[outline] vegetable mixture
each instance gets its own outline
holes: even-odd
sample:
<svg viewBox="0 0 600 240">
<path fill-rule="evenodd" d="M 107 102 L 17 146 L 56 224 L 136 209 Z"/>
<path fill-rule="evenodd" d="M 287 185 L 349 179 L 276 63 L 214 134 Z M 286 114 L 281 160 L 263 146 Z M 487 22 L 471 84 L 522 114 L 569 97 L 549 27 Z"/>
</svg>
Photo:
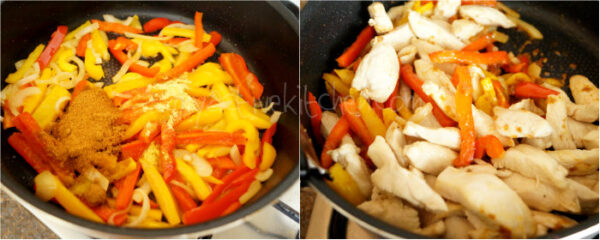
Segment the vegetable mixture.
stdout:
<svg viewBox="0 0 600 240">
<path fill-rule="evenodd" d="M 335 107 L 335 111 L 323 111 L 315 97 L 309 92 L 308 100 L 315 143 L 322 144 L 321 167 L 328 169 L 330 186 L 347 200 L 369 214 L 399 228 L 431 237 L 462 238 L 521 238 L 542 236 L 552 231 L 573 226 L 578 223 L 568 216 L 598 214 L 598 129 L 599 89 L 583 75 L 570 76 L 568 84 L 573 100 L 563 90 L 566 80 L 540 77 L 543 59 L 534 60 L 532 54 L 507 52 L 499 49 L 493 44 L 507 42 L 510 38 L 499 30 L 516 27 L 524 31 L 534 41 L 543 39 L 542 33 L 519 18 L 519 14 L 500 2 L 447 0 L 430 1 L 414 0 L 386 10 L 380 1 L 369 4 L 370 20 L 351 46 L 336 60 L 340 68 L 323 74 L 327 91 Z"/>
<path fill-rule="evenodd" d="M 70 213 L 92 221 L 118 226 L 156 228 L 202 223 L 234 212 L 253 197 L 273 172 L 271 168 L 277 154 L 271 142 L 281 113 L 272 110 L 273 105 L 264 108 L 259 101 L 263 93 L 263 87 L 256 76 L 249 70 L 243 57 L 235 53 L 221 53 L 217 62 L 204 62 L 214 55 L 221 38 L 218 32 L 204 30 L 201 12 L 196 12 L 193 25 L 164 18 L 154 18 L 142 25 L 137 15 L 122 20 L 107 14 L 102 21 L 93 19 L 70 31 L 67 26 L 58 26 L 47 45 L 39 44 L 26 59 L 15 62 L 16 71 L 6 78 L 7 85 L 2 91 L 3 129 L 14 127 L 18 130 L 8 138 L 8 142 L 38 174 L 35 178 L 35 194 L 45 201 L 55 201 Z M 109 74 L 108 64 L 112 57 L 120 63 L 120 69 L 114 74 Z"/>
</svg>

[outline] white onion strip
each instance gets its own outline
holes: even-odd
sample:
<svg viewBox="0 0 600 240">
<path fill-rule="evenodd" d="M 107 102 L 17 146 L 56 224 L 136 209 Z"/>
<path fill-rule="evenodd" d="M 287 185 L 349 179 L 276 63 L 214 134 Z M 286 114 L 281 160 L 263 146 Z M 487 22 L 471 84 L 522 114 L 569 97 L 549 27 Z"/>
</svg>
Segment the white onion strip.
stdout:
<svg viewBox="0 0 600 240">
<path fill-rule="evenodd" d="M 129 204 L 125 209 L 119 211 L 113 212 L 114 213 L 110 215 L 107 221 L 108 224 L 111 225 L 115 225 L 114 220 L 114 218 L 118 215 L 129 212 L 131 207 L 133 203 L 131 200 Z"/>
<path fill-rule="evenodd" d="M 230 156 L 232 160 L 233 160 L 236 165 L 240 165 L 242 162 L 239 150 L 236 144 L 231 148 L 230 152 Z"/>
<path fill-rule="evenodd" d="M 82 29 L 76 33 L 75 34 L 75 39 L 79 39 L 85 35 L 92 32 L 93 31 L 98 29 L 99 27 L 98 23 L 93 23 L 89 25 Z"/>
<path fill-rule="evenodd" d="M 171 180 L 170 184 L 172 184 L 176 186 L 180 187 L 186 191 L 193 199 L 197 200 L 197 196 L 196 195 L 192 188 L 185 184 L 176 180 Z"/>
<path fill-rule="evenodd" d="M 135 195 L 137 194 L 141 194 L 143 199 L 143 202 L 141 211 L 139 215 L 131 222 L 125 225 L 125 226 L 130 227 L 134 227 L 138 225 L 145 219 L 150 208 L 149 198 L 147 193 L 146 193 L 141 189 L 137 188 L 139 189 L 135 189 L 133 194 Z"/>
<path fill-rule="evenodd" d="M 175 23 L 168 25 L 163 28 L 163 29 L 166 28 L 170 28 L 168 27 L 175 28 L 188 29 L 193 30 L 195 29 L 195 25 L 191 25 L 180 23 Z"/>
<path fill-rule="evenodd" d="M 282 113 L 283 112 L 277 111 L 273 111 L 275 112 L 271 115 L 270 120 L 270 122 L 273 124 L 277 122 L 278 122 L 279 119 Z"/>
<path fill-rule="evenodd" d="M 37 62 L 32 65 L 33 71 L 34 72 L 24 77 L 20 80 L 15 83 L 17 87 L 18 86 L 21 86 L 26 84 L 30 82 L 35 80 L 35 79 L 39 78 L 40 68 L 38 63 Z"/>
<path fill-rule="evenodd" d="M 75 81 L 74 80 L 75 84 L 79 83 L 85 77 L 85 73 L 84 62 L 79 58 L 75 56 L 70 57 L 70 61 L 72 61 L 76 63 L 78 67 L 78 75 Z"/>
<path fill-rule="evenodd" d="M 270 111 L 274 106 L 274 102 L 272 101 L 267 107 L 263 108 L 261 108 L 261 111 L 264 113 L 266 113 Z"/>
<path fill-rule="evenodd" d="M 19 115 L 18 107 L 20 107 L 23 103 L 25 99 L 29 96 L 42 93 L 38 87 L 28 87 L 23 89 L 22 89 L 12 95 L 9 101 L 9 108 L 12 114 L 15 116 Z"/>
<path fill-rule="evenodd" d="M 141 50 L 142 44 L 140 43 L 134 55 L 125 62 L 121 68 L 114 76 L 112 80 L 113 80 L 113 83 L 118 83 L 122 77 L 122 76 L 126 74 L 130 66 L 134 63 L 140 59 L 142 51 Z"/>
<path fill-rule="evenodd" d="M 160 37 L 149 36 L 147 35 L 137 34 L 129 32 L 125 32 L 125 34 L 124 35 L 129 38 L 135 38 L 147 40 L 156 40 L 161 41 L 168 40 L 174 37 L 170 36 Z"/>
<path fill-rule="evenodd" d="M 55 111 L 57 112 L 61 112 L 62 109 L 60 109 L 61 104 L 64 104 L 62 103 L 70 101 L 70 96 L 61 96 L 63 97 L 59 98 L 55 104 Z M 102 182 L 103 186 L 102 187 L 107 189 L 108 185 L 108 179 L 105 179 L 107 180 Z"/>
</svg>

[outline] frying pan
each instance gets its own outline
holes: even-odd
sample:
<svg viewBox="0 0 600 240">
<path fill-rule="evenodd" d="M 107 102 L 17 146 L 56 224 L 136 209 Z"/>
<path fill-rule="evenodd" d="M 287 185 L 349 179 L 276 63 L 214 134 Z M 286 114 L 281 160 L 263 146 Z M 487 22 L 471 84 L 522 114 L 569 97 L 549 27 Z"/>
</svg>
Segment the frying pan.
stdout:
<svg viewBox="0 0 600 240">
<path fill-rule="evenodd" d="M 524 48 L 524 52 L 530 52 L 535 49 L 540 49 L 540 54 L 532 60 L 547 56 L 548 61 L 544 66 L 542 76 L 560 78 L 564 72 L 569 76 L 582 73 L 598 86 L 598 11 L 598 2 L 559 2 L 555 1 L 545 2 L 540 1 L 526 2 L 508 1 L 504 3 L 519 12 L 522 19 L 537 27 L 545 35 L 542 41 L 534 41 Z M 321 75 L 337 67 L 335 60 L 354 40 L 358 34 L 367 24 L 369 17 L 367 6 L 372 2 L 309 1 L 301 11 L 301 78 L 303 103 L 307 101 L 307 91 L 311 91 L 316 97 L 327 94 Z M 325 183 L 323 174 L 315 168 L 311 167 L 307 158 L 314 158 L 320 154 L 321 147 L 314 145 L 314 150 L 305 138 L 313 131 L 301 131 L 302 151 L 307 155 L 301 154 L 301 178 L 326 197 L 339 212 L 380 236 L 394 238 L 421 238 L 425 237 L 395 227 L 368 215 L 351 204 L 336 193 Z M 570 216 L 581 223 L 571 228 L 549 233 L 545 238 L 556 238 L 569 236 L 579 238 L 587 237 L 598 232 L 598 214 L 591 216 Z M 523 32 L 513 29 L 499 29 L 510 36 L 509 43 L 497 45 L 501 49 L 516 52 L 529 37 Z M 319 98 L 319 102 L 324 109 L 333 109 L 328 97 Z M 301 116 L 302 126 L 310 127 L 310 118 L 305 114 Z M 384 2 L 387 10 L 391 6 L 403 4 L 402 2 Z M 576 65 L 575 69 L 568 67 L 572 62 Z M 568 87 L 564 87 L 568 94 L 570 94 Z"/>
<path fill-rule="evenodd" d="M 14 62 L 27 56 L 38 43 L 46 44 L 57 25 L 68 25 L 70 30 L 90 19 L 102 19 L 102 14 L 112 14 L 121 19 L 138 13 L 143 23 L 154 17 L 164 17 L 193 25 L 194 11 L 204 12 L 204 28 L 208 31 L 216 30 L 224 36 L 217 49 L 217 54 L 207 61 L 215 62 L 220 52 L 234 52 L 243 56 L 251 71 L 255 73 L 265 87 L 264 97 L 275 102 L 275 109 L 283 112 L 278 124 L 278 129 L 273 141 L 278 154 L 273 168 L 274 172 L 271 178 L 263 184 L 261 191 L 248 203 L 234 213 L 202 224 L 164 229 L 146 229 L 124 228 L 95 223 L 75 216 L 68 213 L 58 205 L 41 201 L 33 193 L 33 179 L 37 173 L 5 142 L 14 129 L 2 130 L 1 181 L 6 190 L 26 205 L 32 206 L 54 217 L 56 224 L 62 224 L 94 237 L 180 237 L 195 238 L 204 234 L 210 234 L 241 222 L 244 217 L 272 203 L 298 179 L 298 110 L 299 102 L 297 89 L 298 81 L 298 44 L 299 38 L 297 12 L 296 6 L 288 8 L 281 2 L 181 2 L 168 1 L 164 2 L 133 2 L 125 1 L 103 2 L 4 2 L 1 6 L 1 22 L 2 34 L 1 38 L 2 80 L 14 69 Z M 116 61 L 112 60 L 106 65 L 107 72 L 116 71 Z M 3 80 L 2 89 L 7 84 Z"/>
</svg>

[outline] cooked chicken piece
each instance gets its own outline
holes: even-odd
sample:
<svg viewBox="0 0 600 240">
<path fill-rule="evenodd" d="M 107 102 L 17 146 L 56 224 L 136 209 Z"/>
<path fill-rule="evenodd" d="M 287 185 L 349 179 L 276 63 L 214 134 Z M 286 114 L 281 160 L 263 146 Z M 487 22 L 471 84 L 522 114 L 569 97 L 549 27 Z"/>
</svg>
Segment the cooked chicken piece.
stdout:
<svg viewBox="0 0 600 240">
<path fill-rule="evenodd" d="M 417 109 L 427 104 L 426 103 L 426 102 L 422 100 L 419 96 L 415 94 L 412 99 L 411 102 L 411 107 L 412 111 L 416 111 L 416 109 Z"/>
<path fill-rule="evenodd" d="M 526 144 L 521 144 L 507 150 L 501 158 L 492 158 L 492 164 L 497 168 L 506 168 L 519 173 L 525 176 L 540 180 L 558 188 L 563 189 L 567 187 L 565 180 L 569 171 L 557 163 L 552 157 L 542 150 Z"/>
<path fill-rule="evenodd" d="M 549 89 L 559 92 L 558 96 L 565 101 L 567 109 L 567 115 L 578 121 L 587 122 L 592 123 L 598 120 L 599 112 L 600 111 L 598 105 L 592 104 L 577 104 L 573 103 L 566 93 L 562 89 L 547 83 L 543 83 L 542 86 Z"/>
<path fill-rule="evenodd" d="M 403 149 L 406 142 L 405 138 L 402 132 L 401 128 L 399 128 L 396 122 L 393 122 L 388 128 L 386 132 L 385 139 L 391 148 L 394 152 L 395 156 L 398 161 L 399 165 L 403 167 L 408 167 L 409 160 L 403 155 Z"/>
<path fill-rule="evenodd" d="M 425 210 L 418 211 L 420 212 L 421 221 L 423 226 L 427 226 L 435 223 L 448 217 L 457 216 L 465 216 L 465 210 L 463 206 L 459 204 L 449 201 L 445 201 L 448 207 L 448 211 L 444 212 L 433 213 Z M 432 184 L 435 185 L 435 182 Z"/>
<path fill-rule="evenodd" d="M 439 85 L 449 91 L 451 93 L 455 95 L 456 89 L 452 83 L 449 76 L 444 72 L 436 67 L 429 61 L 419 59 L 414 62 L 415 72 L 419 78 L 426 82 L 430 81 L 435 83 Z"/>
<path fill-rule="evenodd" d="M 329 152 L 334 161 L 340 163 L 343 167 L 357 184 L 361 192 L 365 196 L 369 196 L 371 192 L 372 187 L 370 179 L 370 172 L 363 159 L 359 154 L 360 150 L 357 146 L 352 143 L 343 144 L 338 148 Z"/>
<path fill-rule="evenodd" d="M 533 218 L 535 222 L 553 230 L 557 230 L 569 228 L 577 224 L 577 222 L 565 216 L 558 215 L 545 212 L 536 211 L 532 211 Z"/>
<path fill-rule="evenodd" d="M 493 110 L 495 117 L 495 125 L 498 132 L 502 135 L 513 138 L 528 137 L 528 138 L 535 137 L 545 137 L 551 135 L 553 131 L 552 127 L 547 120 L 531 112 L 523 110 L 513 110 L 500 107 L 494 107 Z"/>
<path fill-rule="evenodd" d="M 540 237 L 546 235 L 548 232 L 548 228 L 541 224 L 536 224 L 536 228 L 537 226 L 535 237 Z"/>
<path fill-rule="evenodd" d="M 465 217 L 457 216 L 452 216 L 445 219 L 444 222 L 446 225 L 446 232 L 444 236 L 444 238 L 460 239 L 465 239 L 469 237 L 468 232 L 474 230 L 474 227 L 469 223 Z"/>
<path fill-rule="evenodd" d="M 490 220 L 485 218 L 481 218 L 470 210 L 465 210 L 465 215 L 468 222 L 472 225 L 474 229 L 468 232 L 469 237 L 474 239 L 477 238 L 483 239 L 486 238 L 488 239 L 493 238 L 509 238 L 509 235 L 503 235 L 499 232 L 500 226 L 496 223 Z"/>
<path fill-rule="evenodd" d="M 581 148 L 585 146 L 589 146 L 587 149 L 597 148 L 598 146 L 597 141 L 599 140 L 597 138 L 593 139 L 594 131 L 596 136 L 599 128 L 598 126 L 594 124 L 581 122 L 568 117 L 567 124 L 568 130 L 573 138 L 575 144 L 576 144 L 577 148 Z M 593 134 L 587 137 L 585 137 L 589 134 Z M 585 142 L 588 141 L 588 145 L 586 145 Z"/>
<path fill-rule="evenodd" d="M 535 179 L 526 177 L 518 173 L 512 173 L 511 175 L 502 179 L 510 188 L 514 190 L 527 205 L 532 208 L 548 212 L 554 210 L 565 212 L 571 212 L 576 213 L 580 212 L 580 205 L 575 191 L 570 188 L 560 189 L 545 183 L 539 182 Z"/>
<path fill-rule="evenodd" d="M 583 143 L 586 149 L 598 148 L 599 146 L 599 131 L 600 130 L 597 129 L 593 130 L 584 135 L 583 139 Z"/>
<path fill-rule="evenodd" d="M 529 111 L 541 116 L 544 116 L 545 114 L 544 110 L 541 109 L 536 106 L 534 101 L 529 98 L 525 98 L 527 99 L 522 99 L 522 100 L 509 106 L 508 110 L 509 109 L 513 110 L 517 110 L 519 109 Z"/>
<path fill-rule="evenodd" d="M 469 165 L 463 168 L 464 171 L 471 173 L 478 173 L 485 174 L 496 175 L 498 171 L 495 167 L 490 164 L 479 159 L 477 159 L 473 160 L 478 164 L 475 164 Z"/>
<path fill-rule="evenodd" d="M 413 166 L 422 171 L 429 174 L 438 175 L 442 170 L 451 165 L 453 161 L 458 155 L 457 153 L 446 147 L 431 143 L 423 141 L 419 141 L 406 146 L 405 146 L 404 150 L 404 154 L 410 161 Z"/>
<path fill-rule="evenodd" d="M 426 61 L 430 61 L 429 55 L 430 53 L 444 50 L 444 48 L 421 39 L 414 38 L 412 39 L 411 40 L 411 44 L 415 46 L 417 49 L 418 54 L 420 59 L 422 59 Z M 453 74 L 456 67 L 456 64 L 452 63 L 434 63 L 435 66 L 443 71 L 447 74 L 451 75 Z"/>
<path fill-rule="evenodd" d="M 428 225 L 423 228 L 418 230 L 417 233 L 427 236 L 432 237 L 439 237 L 444 234 L 446 230 L 445 225 L 443 221 L 439 221 L 432 224 Z"/>
<path fill-rule="evenodd" d="M 433 129 L 440 128 L 441 126 L 435 117 L 432 112 L 432 107 L 431 103 L 426 103 L 426 104 L 416 109 L 413 114 L 409 120 L 420 125 L 424 127 L 433 128 Z"/>
<path fill-rule="evenodd" d="M 385 34 L 376 37 L 372 40 L 372 44 L 375 45 L 381 43 L 387 44 L 391 46 L 397 51 L 398 51 L 410 44 L 411 39 L 414 35 L 407 22 L 395 28 L 391 31 Z"/>
<path fill-rule="evenodd" d="M 589 214 L 590 213 L 598 213 L 598 204 L 599 196 L 598 192 L 592 190 L 584 185 L 583 185 L 578 182 L 571 179 L 567 179 L 569 186 L 576 192 L 581 208 L 581 213 Z"/>
<path fill-rule="evenodd" d="M 404 204 L 402 200 L 390 194 L 383 192 L 377 188 L 373 188 L 373 196 L 371 200 L 358 205 L 358 208 L 375 217 L 396 227 L 413 232 L 420 228 L 420 224 L 418 212 L 410 206 L 406 204 Z"/>
<path fill-rule="evenodd" d="M 373 26 L 378 35 L 385 34 L 393 29 L 393 25 L 391 20 L 387 14 L 384 5 L 380 2 L 374 2 L 368 6 L 368 11 L 371 18 L 370 18 L 368 22 L 370 26 Z"/>
<path fill-rule="evenodd" d="M 438 0 L 433 13 L 432 18 L 446 20 L 456 14 L 461 4 L 461 0 Z"/>
<path fill-rule="evenodd" d="M 454 149 L 460 149 L 460 129 L 453 127 L 435 128 L 435 129 L 424 127 L 413 122 L 409 121 L 405 126 L 403 133 L 406 135 L 421 138 L 433 143 L 448 147 Z"/>
<path fill-rule="evenodd" d="M 404 14 L 408 14 L 408 11 L 412 8 L 413 2 L 408 2 L 403 5 L 400 5 L 392 7 L 387 11 L 388 17 L 393 21 L 394 25 L 396 25 L 395 23 L 400 20 L 404 17 Z"/>
<path fill-rule="evenodd" d="M 455 93 L 453 93 L 449 90 L 443 87 L 439 84 L 431 81 L 426 81 L 422 86 L 423 92 L 429 96 L 446 115 L 454 120 L 458 119 L 456 118 L 456 110 Z"/>
<path fill-rule="evenodd" d="M 464 5 L 459 8 L 460 15 L 464 18 L 468 18 L 472 19 L 479 24 L 487 26 L 501 26 L 504 28 L 511 28 L 516 26 L 516 24 L 506 17 L 502 12 L 495 8 L 485 6 L 477 5 Z"/>
<path fill-rule="evenodd" d="M 599 163 L 598 165 L 599 153 L 599 148 L 588 150 L 583 150 L 577 149 L 563 150 L 547 151 L 548 154 L 555 159 L 558 163 L 564 167 L 569 170 L 569 175 L 586 175 L 598 171 Z"/>
<path fill-rule="evenodd" d="M 554 130 L 551 135 L 552 144 L 553 148 L 558 150 L 563 149 L 576 149 L 576 145 L 571 134 L 568 130 L 567 123 L 567 118 L 566 105 L 565 101 L 561 100 L 559 96 L 551 95 L 547 97 L 546 119 L 550 124 Z"/>
<path fill-rule="evenodd" d="M 434 212 L 440 212 L 447 211 L 447 207 L 442 197 L 429 187 L 423 178 L 414 172 L 401 167 L 397 162 L 393 153 L 389 146 L 381 136 L 377 136 L 374 141 L 369 147 L 367 154 L 378 168 L 371 176 L 372 183 L 380 189 L 394 194 L 394 195 L 406 200 L 415 206 L 425 208 Z"/>
<path fill-rule="evenodd" d="M 511 237 L 521 238 L 531 236 L 535 233 L 535 226 L 529 209 L 516 193 L 497 177 L 493 175 L 487 174 L 470 173 L 452 167 L 448 167 L 438 176 L 435 189 L 447 199 L 458 202 L 477 216 L 487 222 L 492 222 L 509 231 Z"/>
<path fill-rule="evenodd" d="M 486 113 L 473 106 L 472 109 L 473 118 L 475 131 L 477 137 L 482 137 L 488 135 L 493 135 L 499 139 L 503 146 L 507 147 L 511 147 L 515 145 L 513 140 L 511 138 L 501 135 L 496 128 L 493 118 Z"/>
<path fill-rule="evenodd" d="M 401 64 L 412 64 L 415 59 L 417 53 L 417 49 L 416 47 L 412 45 L 409 45 L 404 47 L 399 51 L 398 52 L 398 56 L 400 60 Z"/>
<path fill-rule="evenodd" d="M 418 38 L 433 42 L 437 44 L 446 49 L 455 50 L 459 50 L 463 48 L 465 44 L 457 38 L 450 32 L 426 17 L 422 16 L 418 13 L 414 11 L 410 11 L 408 18 L 410 26 L 413 32 Z"/>
<path fill-rule="evenodd" d="M 402 100 L 402 102 L 406 108 L 411 108 L 412 95 L 412 91 L 410 87 L 403 81 L 400 81 L 398 93 L 398 97 Z"/>
<path fill-rule="evenodd" d="M 591 174 L 580 176 L 571 176 L 568 178 L 579 183 L 596 192 L 600 191 L 599 190 L 598 188 L 599 178 L 599 172 L 597 171 Z"/>
<path fill-rule="evenodd" d="M 438 19 L 431 19 L 431 21 L 441 27 L 447 31 L 451 32 L 451 24 L 444 20 Z"/>
<path fill-rule="evenodd" d="M 451 27 L 453 34 L 461 40 L 465 42 L 469 42 L 468 41 L 471 37 L 475 36 L 482 31 L 483 31 L 484 27 L 470 20 L 466 19 L 458 19 L 454 21 L 453 20 Z"/>
<path fill-rule="evenodd" d="M 374 46 L 369 53 L 367 53 L 361 61 L 354 78 L 352 82 L 352 87 L 360 91 L 363 96 L 381 103 L 387 100 L 393 91 L 399 76 L 399 62 L 394 48 L 389 45 L 380 43 L 375 45 Z"/>
<path fill-rule="evenodd" d="M 480 84 L 480 80 L 484 78 L 485 76 L 484 72 L 482 70 L 479 66 L 473 64 L 468 66 L 471 79 L 471 85 L 473 90 L 472 95 L 474 104 L 476 100 L 483 94 L 483 90 Z"/>
<path fill-rule="evenodd" d="M 325 111 L 322 113 L 321 124 L 321 133 L 325 139 L 327 137 L 339 119 L 339 117 L 336 113 L 329 111 Z M 349 134 L 346 134 L 342 139 L 341 144 L 354 144 L 354 142 Z"/>
<path fill-rule="evenodd" d="M 587 105 L 594 105 L 598 109 L 599 101 L 599 90 L 587 77 L 580 75 L 575 75 L 570 78 L 569 83 L 569 87 L 570 89 L 576 104 Z"/>
<path fill-rule="evenodd" d="M 532 138 L 523 138 L 525 139 L 521 142 L 538 148 L 544 150 L 551 147 L 552 145 L 552 140 L 551 136 L 546 136 L 548 137 Z"/>
</svg>

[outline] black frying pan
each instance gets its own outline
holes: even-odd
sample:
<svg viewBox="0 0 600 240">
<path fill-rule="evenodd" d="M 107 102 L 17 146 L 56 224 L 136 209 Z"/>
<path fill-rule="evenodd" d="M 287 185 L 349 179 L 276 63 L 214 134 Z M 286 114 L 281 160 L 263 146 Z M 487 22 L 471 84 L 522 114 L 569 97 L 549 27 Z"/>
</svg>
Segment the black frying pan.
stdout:
<svg viewBox="0 0 600 240">
<path fill-rule="evenodd" d="M 529 52 L 538 48 L 543 55 L 532 58 L 548 57 L 548 61 L 542 69 L 550 74 L 541 76 L 560 78 L 563 72 L 569 77 L 575 74 L 583 74 L 598 86 L 598 11 L 598 2 L 524 2 L 508 1 L 504 3 L 520 13 L 522 19 L 534 25 L 544 34 L 543 41 L 534 41 L 523 50 Z M 337 67 L 335 60 L 354 40 L 358 34 L 367 24 L 369 17 L 367 7 L 371 2 L 309 1 L 301 11 L 301 76 L 303 101 L 306 101 L 307 90 L 318 96 L 327 93 L 321 75 Z M 310 184 L 331 201 L 338 211 L 383 236 L 410 238 L 420 238 L 424 237 L 397 228 L 373 217 L 356 208 L 336 193 L 323 181 L 324 177 L 315 169 L 309 169 L 305 155 L 301 155 L 302 179 Z M 579 221 L 579 224 L 571 228 L 550 233 L 545 238 L 555 238 L 567 236 L 598 225 L 598 215 L 591 216 L 570 216 Z M 499 29 L 509 35 L 511 40 L 506 44 L 498 45 L 500 49 L 516 52 L 528 37 L 525 33 L 514 29 Z M 331 101 L 325 96 L 319 102 L 324 109 L 332 109 Z M 309 129 L 310 120 L 305 113 L 301 118 L 302 125 Z M 402 2 L 385 2 L 386 10 L 391 6 L 403 4 Z M 321 146 L 314 145 L 319 157 Z M 569 68 L 570 63 L 576 64 L 576 69 Z M 570 95 L 567 83 L 563 89 Z M 303 151 L 310 150 L 303 146 Z M 559 57 L 554 51 L 559 51 Z M 307 131 L 310 135 L 313 131 Z"/>
<path fill-rule="evenodd" d="M 277 158 L 273 167 L 274 174 L 263 186 L 262 190 L 251 201 L 233 214 L 208 222 L 191 226 L 163 229 L 140 229 L 115 227 L 82 219 L 68 213 L 58 205 L 41 201 L 33 193 L 33 180 L 37 173 L 5 141 L 15 129 L 2 130 L 1 182 L 11 192 L 27 203 L 41 210 L 81 229 L 89 229 L 96 233 L 109 234 L 124 236 L 142 236 L 153 237 L 189 234 L 208 233 L 212 230 L 240 219 L 273 202 L 298 179 L 298 93 L 296 87 L 298 83 L 298 53 L 299 33 L 296 7 L 277 2 L 132 2 L 123 1 L 102 2 L 3 2 L 1 6 L 1 38 L 2 80 L 14 70 L 14 62 L 27 56 L 38 43 L 48 43 L 51 34 L 58 25 L 68 25 L 70 31 L 90 18 L 102 19 L 102 14 L 112 14 L 121 19 L 138 13 L 142 24 L 153 17 L 163 17 L 192 24 L 195 11 L 204 12 L 203 23 L 206 30 L 216 30 L 224 36 L 217 49 L 217 54 L 208 61 L 217 61 L 218 54 L 222 52 L 234 52 L 243 56 L 252 72 L 256 74 L 265 87 L 264 97 L 276 102 L 275 109 L 284 112 L 278 123 L 278 128 L 273 142 L 277 150 Z M 6 84 L 2 81 L 2 89 Z"/>
</svg>

